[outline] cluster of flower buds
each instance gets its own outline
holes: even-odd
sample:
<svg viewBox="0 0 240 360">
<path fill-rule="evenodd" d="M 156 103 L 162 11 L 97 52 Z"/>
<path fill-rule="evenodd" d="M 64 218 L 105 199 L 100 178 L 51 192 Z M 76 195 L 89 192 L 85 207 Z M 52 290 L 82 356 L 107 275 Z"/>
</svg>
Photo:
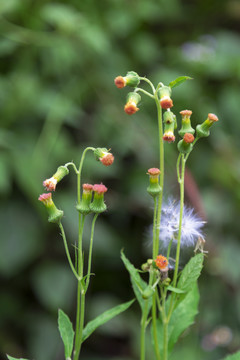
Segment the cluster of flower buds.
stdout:
<svg viewBox="0 0 240 360">
<path fill-rule="evenodd" d="M 168 262 L 167 258 L 162 255 L 158 255 L 156 259 L 155 260 L 151 259 L 148 259 L 147 262 L 142 265 L 142 270 L 147 272 L 154 272 L 157 276 L 162 285 L 166 285 L 167 286 L 171 280 L 168 277 L 168 270 L 169 270 L 168 266 Z M 142 291 L 142 296 L 145 300 L 152 296 L 155 290 L 154 286 L 147 286 L 143 292 Z"/>
<path fill-rule="evenodd" d="M 125 77 L 120 76 L 116 77 L 114 81 L 116 86 L 119 88 L 122 88 L 126 86 L 135 87 L 137 87 L 140 82 L 140 78 L 138 74 L 137 73 L 133 71 L 129 71 Z"/>
<path fill-rule="evenodd" d="M 175 141 L 174 130 L 177 126 L 176 120 L 176 116 L 169 110 L 169 111 L 164 112 L 163 119 L 164 125 L 164 129 L 163 140 L 170 143 Z"/>
<path fill-rule="evenodd" d="M 160 102 L 160 106 L 161 104 L 162 109 L 169 109 L 173 106 L 173 102 L 171 98 L 171 88 L 167 86 L 162 86 L 159 90 Z"/>
<path fill-rule="evenodd" d="M 59 166 L 56 172 L 51 178 L 47 179 L 43 182 L 43 186 L 49 191 L 55 191 L 57 183 L 59 183 L 63 178 L 64 177 L 69 174 L 69 171 L 67 167 L 65 166 Z"/>
<path fill-rule="evenodd" d="M 179 141 L 177 146 L 180 153 L 186 154 L 191 152 L 193 148 L 193 142 L 195 139 L 193 135 L 194 134 L 189 133 L 185 133 L 182 140 Z"/>
<path fill-rule="evenodd" d="M 41 201 L 46 208 L 49 216 L 48 219 L 49 222 L 59 224 L 63 215 L 63 211 L 56 208 L 56 207 L 52 199 L 52 194 L 50 193 L 44 193 L 39 196 L 38 200 Z"/>
<path fill-rule="evenodd" d="M 76 206 L 76 208 L 81 214 L 86 215 L 92 212 L 98 214 L 104 212 L 107 208 L 105 203 L 104 202 L 104 193 L 108 191 L 107 187 L 102 184 L 97 184 L 93 185 L 89 184 L 83 184 L 83 191 L 81 203 Z M 92 200 L 92 194 L 94 194 L 93 202 Z"/>
<path fill-rule="evenodd" d="M 161 188 L 159 184 L 159 180 L 160 170 L 157 168 L 150 168 L 147 173 L 149 176 L 149 185 L 147 189 L 147 191 L 152 197 L 156 197 L 161 192 Z"/>
<path fill-rule="evenodd" d="M 114 161 L 114 157 L 112 153 L 111 153 L 105 148 L 96 148 L 94 152 L 94 156 L 95 155 L 97 160 L 102 162 L 101 163 L 105 166 L 109 166 L 112 165 Z"/>
<path fill-rule="evenodd" d="M 182 138 L 187 133 L 194 135 L 195 131 L 191 126 L 191 122 L 190 118 L 192 114 L 192 111 L 190 110 L 184 110 L 180 112 L 180 113 L 182 117 L 182 124 L 181 128 L 178 133 Z"/>
<path fill-rule="evenodd" d="M 141 96 L 136 92 L 131 92 L 127 94 L 126 104 L 124 108 L 124 111 L 129 115 L 135 114 L 139 109 L 137 106 L 138 104 L 141 100 Z"/>
</svg>

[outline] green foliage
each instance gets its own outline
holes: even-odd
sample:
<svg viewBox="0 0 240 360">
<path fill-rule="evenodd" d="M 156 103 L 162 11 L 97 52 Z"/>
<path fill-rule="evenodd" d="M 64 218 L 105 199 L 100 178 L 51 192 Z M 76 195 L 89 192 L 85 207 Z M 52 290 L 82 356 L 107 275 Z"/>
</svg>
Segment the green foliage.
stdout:
<svg viewBox="0 0 240 360">
<path fill-rule="evenodd" d="M 59 308 L 58 315 L 58 326 L 61 337 L 64 344 L 65 356 L 66 359 L 71 358 L 72 351 L 73 349 L 74 337 L 74 333 L 73 329 L 72 324 L 68 316 L 60 309 Z"/>
<path fill-rule="evenodd" d="M 145 301 L 143 298 L 142 294 L 144 290 L 148 287 L 148 284 L 143 280 L 139 274 L 138 270 L 134 267 L 126 257 L 122 249 L 121 254 L 121 258 L 124 264 L 130 275 L 130 277 L 133 289 L 136 297 L 142 310 L 143 310 L 145 305 Z"/>
<path fill-rule="evenodd" d="M 176 79 L 170 82 L 168 86 L 172 88 L 173 88 L 180 85 L 186 81 L 186 80 L 190 80 L 194 79 L 188 76 L 181 76 Z"/>
<path fill-rule="evenodd" d="M 169 354 L 173 348 L 179 337 L 183 332 L 186 329 L 192 324 L 194 323 L 194 319 L 198 311 L 199 294 L 198 289 L 196 281 L 195 284 L 192 284 L 192 288 L 184 298 L 177 306 L 173 312 L 169 323 L 168 332 L 168 346 Z M 157 327 L 159 342 L 159 348 L 161 354 L 163 351 L 163 324 L 160 318 L 157 321 Z"/>
<path fill-rule="evenodd" d="M 108 310 L 101 314 L 93 320 L 88 323 L 83 330 L 82 341 L 84 341 L 100 326 L 104 324 L 113 318 L 126 310 L 132 305 L 135 300 L 130 301 L 114 307 L 112 309 Z"/>
<path fill-rule="evenodd" d="M 177 286 L 180 289 L 185 292 L 187 292 L 191 290 L 193 286 L 200 275 L 202 269 L 204 256 L 202 253 L 199 253 L 190 259 L 190 260 L 184 268 L 180 276 Z"/>
<path fill-rule="evenodd" d="M 28 360 L 26 359 L 21 358 L 19 359 L 15 358 L 10 356 L 11 355 L 7 355 L 8 359 L 11 360 Z"/>
<path fill-rule="evenodd" d="M 228 356 L 222 360 L 239 360 L 240 358 L 240 351 L 236 353 Z"/>
</svg>

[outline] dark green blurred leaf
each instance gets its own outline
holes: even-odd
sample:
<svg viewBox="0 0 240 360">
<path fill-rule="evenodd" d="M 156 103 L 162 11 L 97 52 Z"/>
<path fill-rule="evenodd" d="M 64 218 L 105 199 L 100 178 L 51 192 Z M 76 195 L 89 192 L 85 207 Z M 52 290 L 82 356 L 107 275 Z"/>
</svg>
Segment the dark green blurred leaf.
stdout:
<svg viewBox="0 0 240 360">
<path fill-rule="evenodd" d="M 240 351 L 236 353 L 228 356 L 223 359 L 224 360 L 240 360 Z"/>
<path fill-rule="evenodd" d="M 189 80 L 194 79 L 188 76 L 181 76 L 176 79 L 170 82 L 168 86 L 172 88 L 173 88 L 180 85 L 181 84 L 187 80 Z"/>
</svg>

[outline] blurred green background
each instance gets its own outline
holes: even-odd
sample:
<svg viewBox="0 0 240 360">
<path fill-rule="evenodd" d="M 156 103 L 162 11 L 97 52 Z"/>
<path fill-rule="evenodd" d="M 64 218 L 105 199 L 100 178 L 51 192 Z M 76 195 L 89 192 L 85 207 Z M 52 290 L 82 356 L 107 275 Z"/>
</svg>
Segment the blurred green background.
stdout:
<svg viewBox="0 0 240 360">
<path fill-rule="evenodd" d="M 60 306 L 74 320 L 76 284 L 68 266 L 58 228 L 48 223 L 45 210 L 37 199 L 43 191 L 42 181 L 52 175 L 58 166 L 72 160 L 78 163 L 83 149 L 87 146 L 101 146 L 111 148 L 115 156 L 115 164 L 106 169 L 89 155 L 84 167 L 83 181 L 95 183 L 103 182 L 109 189 L 106 198 L 109 210 L 97 221 L 94 250 L 93 276 L 87 302 L 87 319 L 91 319 L 102 311 L 133 297 L 128 275 L 120 259 L 120 249 L 124 247 L 127 257 L 139 268 L 149 255 L 151 246 L 148 237 L 152 214 L 152 203 L 146 192 L 148 180 L 145 174 L 149 167 L 158 166 L 156 126 L 156 110 L 151 100 L 143 96 L 140 111 L 131 118 L 123 112 L 127 90 L 117 90 L 112 80 L 132 69 L 156 83 L 160 81 L 168 83 L 182 74 L 195 78 L 174 90 L 174 113 L 184 109 L 192 109 L 193 126 L 205 119 L 209 112 L 217 113 L 220 120 L 211 131 L 211 136 L 198 143 L 188 162 L 188 174 L 186 182 L 186 200 L 208 221 L 205 230 L 208 254 L 200 281 L 201 301 L 196 323 L 181 339 L 171 359 L 218 360 L 240 348 L 240 275 L 239 264 L 240 244 L 238 236 L 240 228 L 239 214 L 240 206 L 239 108 L 240 62 L 240 3 L 236 0 L 198 0 L 194 1 L 166 0 L 104 0 L 100 1 L 0 0 L 0 193 L 1 197 L 0 212 L 1 235 L 0 244 L 0 358 L 5 359 L 4 354 L 38 360 L 60 360 L 64 358 L 61 340 L 57 330 L 57 310 Z M 83 346 L 82 359 L 102 360 L 106 359 L 123 360 L 138 359 L 140 311 L 136 304 L 131 309 L 97 331 Z M 59 186 L 54 197 L 56 204 L 65 211 L 64 225 L 70 242 L 74 244 L 77 235 L 76 192 L 76 180 L 73 171 Z M 166 144 L 166 193 L 178 198 L 175 165 L 177 155 L 176 144 Z M 88 244 L 87 232 L 84 243 Z"/>
</svg>

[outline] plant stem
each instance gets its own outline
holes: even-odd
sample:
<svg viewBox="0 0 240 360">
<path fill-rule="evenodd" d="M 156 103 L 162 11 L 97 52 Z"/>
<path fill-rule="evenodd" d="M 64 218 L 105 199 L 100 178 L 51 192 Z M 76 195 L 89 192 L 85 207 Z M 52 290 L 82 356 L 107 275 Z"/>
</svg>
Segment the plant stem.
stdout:
<svg viewBox="0 0 240 360">
<path fill-rule="evenodd" d="M 81 198 L 81 176 L 82 168 L 86 153 L 90 150 L 94 151 L 96 149 L 92 147 L 87 147 L 83 152 L 79 166 L 78 175 L 77 191 L 78 197 L 78 204 L 80 204 Z"/>
<path fill-rule="evenodd" d="M 67 242 L 66 237 L 63 226 L 60 222 L 59 225 L 63 239 L 65 249 L 67 257 L 68 258 L 69 264 L 74 275 L 79 282 L 80 278 L 76 271 L 71 259 L 71 257 L 69 251 Z"/>
<path fill-rule="evenodd" d="M 140 80 L 142 80 L 146 82 L 151 86 L 153 93 L 154 94 L 155 94 L 155 90 L 156 91 L 154 86 L 150 80 L 148 78 L 144 77 L 140 77 Z"/>
<path fill-rule="evenodd" d="M 176 260 L 174 272 L 173 281 L 173 287 L 176 287 L 178 272 L 179 263 L 180 255 L 181 238 L 182 228 L 183 211 L 184 205 L 184 183 L 185 169 L 185 165 L 186 161 L 183 154 L 181 156 L 181 175 L 179 180 L 180 188 L 180 208 L 179 223 L 178 236 L 177 243 L 176 256 Z"/>
<path fill-rule="evenodd" d="M 79 172 L 78 171 L 75 164 L 73 162 L 69 162 L 64 165 L 67 166 L 65 167 L 72 166 L 76 174 L 78 175 Z"/>
<path fill-rule="evenodd" d="M 81 347 L 82 335 L 82 331 L 81 326 L 83 326 L 84 316 L 85 305 L 85 301 L 83 285 L 80 280 L 79 282 L 78 280 L 77 297 L 77 307 L 76 322 L 75 341 L 74 360 L 78 360 L 80 352 Z M 82 245 L 82 241 L 83 231 L 84 225 L 85 215 L 83 215 L 79 214 L 79 227 L 78 248 L 78 274 L 81 280 L 83 276 L 83 264 Z"/>
<path fill-rule="evenodd" d="M 91 230 L 91 235 L 89 249 L 88 265 L 88 269 L 86 281 L 85 293 L 85 295 L 88 288 L 90 279 L 91 267 L 92 257 L 93 241 L 95 225 L 97 218 L 99 214 L 95 214 L 94 218 L 93 218 Z"/>
<path fill-rule="evenodd" d="M 152 97 L 150 98 L 154 99 L 154 95 L 151 94 L 143 89 L 139 88 L 137 88 L 136 87 L 135 92 L 139 92 L 139 91 L 143 93 L 149 97 Z"/>
<path fill-rule="evenodd" d="M 142 313 L 141 324 L 141 351 L 140 358 L 141 360 L 145 360 L 145 333 L 147 324 L 148 308 L 148 300 L 145 300 L 145 302 L 144 309 Z"/>
</svg>

